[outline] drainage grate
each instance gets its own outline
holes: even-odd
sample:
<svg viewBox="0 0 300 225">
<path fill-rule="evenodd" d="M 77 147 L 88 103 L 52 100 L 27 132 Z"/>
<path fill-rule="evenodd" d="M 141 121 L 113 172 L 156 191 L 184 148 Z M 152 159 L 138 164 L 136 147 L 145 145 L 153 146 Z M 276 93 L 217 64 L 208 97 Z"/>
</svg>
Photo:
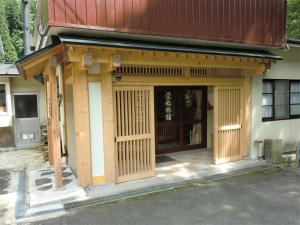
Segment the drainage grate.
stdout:
<svg viewBox="0 0 300 225">
<path fill-rule="evenodd" d="M 27 178 L 26 173 L 27 175 L 26 169 L 22 170 L 18 173 L 18 180 L 17 195 L 15 211 L 15 218 L 18 219 L 23 218 L 26 216 L 27 212 L 26 202 L 27 202 L 26 194 L 27 184 Z"/>
<path fill-rule="evenodd" d="M 273 167 L 267 164 L 261 164 L 263 165 L 258 165 L 245 168 L 238 169 L 234 171 L 224 174 L 217 174 L 205 177 L 188 180 L 181 181 L 167 184 L 163 184 L 159 185 L 131 191 L 109 195 L 108 196 L 98 197 L 90 199 L 84 200 L 75 201 L 64 204 L 64 209 L 69 210 L 82 207 L 91 206 L 106 203 L 123 200 L 130 198 L 138 197 L 146 195 L 153 193 L 168 191 L 176 189 L 186 185 L 195 185 L 201 182 L 206 182 L 212 180 L 216 180 L 222 178 L 234 176 L 255 171 L 271 169 Z"/>
<path fill-rule="evenodd" d="M 123 200 L 130 198 L 142 196 L 147 194 L 160 192 L 174 189 L 174 184 L 170 184 L 166 185 L 160 185 L 153 187 L 149 187 L 142 189 L 130 191 L 122 193 L 119 193 L 101 197 L 96 197 L 96 198 L 78 201 L 74 201 L 69 203 L 65 203 L 64 205 L 64 209 L 67 210 L 83 207 L 112 202 L 116 201 Z"/>
</svg>

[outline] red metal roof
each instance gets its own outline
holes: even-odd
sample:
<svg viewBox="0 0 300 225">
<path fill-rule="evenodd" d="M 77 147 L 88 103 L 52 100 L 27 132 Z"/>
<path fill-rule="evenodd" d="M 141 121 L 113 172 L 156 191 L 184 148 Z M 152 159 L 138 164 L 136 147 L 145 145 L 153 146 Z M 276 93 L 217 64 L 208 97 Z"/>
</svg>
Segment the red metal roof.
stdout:
<svg viewBox="0 0 300 225">
<path fill-rule="evenodd" d="M 82 28 L 109 31 L 126 32 L 138 34 L 167 36 L 226 42 L 256 45 L 262 45 L 283 47 L 285 40 L 286 0 L 48 0 L 48 25 L 56 26 Z"/>
</svg>

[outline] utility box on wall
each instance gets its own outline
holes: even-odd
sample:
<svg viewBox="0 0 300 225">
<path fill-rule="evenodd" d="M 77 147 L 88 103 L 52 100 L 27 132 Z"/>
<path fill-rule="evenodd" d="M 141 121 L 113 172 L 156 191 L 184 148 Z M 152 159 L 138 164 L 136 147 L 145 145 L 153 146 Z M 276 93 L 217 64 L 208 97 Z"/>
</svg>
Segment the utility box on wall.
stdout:
<svg viewBox="0 0 300 225">
<path fill-rule="evenodd" d="M 264 148 L 265 158 L 266 162 L 271 163 L 281 163 L 282 161 L 282 151 L 283 153 L 282 140 L 280 139 L 265 139 L 264 142 Z"/>
</svg>

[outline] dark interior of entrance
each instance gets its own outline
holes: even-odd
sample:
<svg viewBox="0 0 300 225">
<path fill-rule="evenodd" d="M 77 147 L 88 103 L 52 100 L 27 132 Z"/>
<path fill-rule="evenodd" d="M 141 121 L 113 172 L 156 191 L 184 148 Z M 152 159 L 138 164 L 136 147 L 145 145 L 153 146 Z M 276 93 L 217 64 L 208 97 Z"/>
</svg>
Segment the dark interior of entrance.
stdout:
<svg viewBox="0 0 300 225">
<path fill-rule="evenodd" d="M 161 154 L 198 148 L 205 148 L 207 144 L 206 138 L 207 116 L 207 87 L 155 87 L 155 112 L 156 144 L 156 154 Z"/>
</svg>

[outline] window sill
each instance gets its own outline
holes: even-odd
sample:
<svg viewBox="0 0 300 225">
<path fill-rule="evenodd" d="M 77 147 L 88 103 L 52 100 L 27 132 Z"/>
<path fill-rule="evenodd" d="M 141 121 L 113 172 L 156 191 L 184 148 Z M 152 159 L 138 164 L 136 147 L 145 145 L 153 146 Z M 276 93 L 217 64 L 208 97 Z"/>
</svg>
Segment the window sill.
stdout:
<svg viewBox="0 0 300 225">
<path fill-rule="evenodd" d="M 272 119 L 274 118 L 268 119 L 269 118 L 265 119 L 262 119 L 262 122 L 270 122 L 275 121 L 273 122 L 277 121 L 290 120 L 300 119 L 300 116 L 296 116 L 294 117 L 287 118 L 281 119 Z"/>
</svg>

